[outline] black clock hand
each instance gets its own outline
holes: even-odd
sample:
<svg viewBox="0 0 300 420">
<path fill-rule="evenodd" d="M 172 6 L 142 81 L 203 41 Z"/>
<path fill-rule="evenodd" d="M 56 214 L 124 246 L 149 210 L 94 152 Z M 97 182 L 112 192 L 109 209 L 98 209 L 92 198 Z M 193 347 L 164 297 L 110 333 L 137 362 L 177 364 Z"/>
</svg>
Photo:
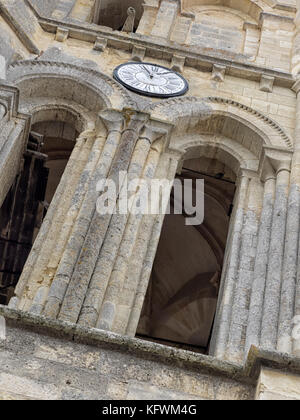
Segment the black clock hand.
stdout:
<svg viewBox="0 0 300 420">
<path fill-rule="evenodd" d="M 147 67 L 143 65 L 143 67 L 147 72 L 149 74 L 150 78 L 153 78 L 153 74 L 151 74 Z"/>
</svg>

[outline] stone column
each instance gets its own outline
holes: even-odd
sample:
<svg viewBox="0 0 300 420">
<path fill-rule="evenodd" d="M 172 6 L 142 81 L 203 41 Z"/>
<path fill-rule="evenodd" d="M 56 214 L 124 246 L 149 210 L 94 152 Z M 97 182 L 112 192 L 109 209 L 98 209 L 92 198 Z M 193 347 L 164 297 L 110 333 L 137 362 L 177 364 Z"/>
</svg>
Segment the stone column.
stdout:
<svg viewBox="0 0 300 420">
<path fill-rule="evenodd" d="M 271 231 L 273 215 L 273 209 L 275 193 L 276 178 L 273 170 L 270 166 L 264 176 L 264 187 L 263 206 L 259 226 L 256 255 L 255 259 L 253 279 L 247 329 L 245 348 L 245 356 L 247 355 L 251 345 L 259 346 L 261 325 L 263 308 L 264 296 L 267 270 Z"/>
<path fill-rule="evenodd" d="M 278 344 L 278 349 L 283 349 L 283 340 L 288 351 L 292 350 L 295 355 L 300 356 L 300 336 L 299 332 L 300 328 L 300 271 L 299 267 L 300 257 L 300 238 L 299 234 L 300 226 L 300 74 L 293 88 L 297 95 L 296 121 L 295 134 L 294 151 L 292 163 L 291 176 L 291 199 L 289 205 L 291 208 L 291 230 L 293 243 L 289 244 L 293 252 L 292 257 L 289 262 L 291 266 L 288 272 L 290 274 L 288 282 L 285 287 L 289 297 L 286 303 L 283 302 L 280 323 L 280 332 Z M 300 0 L 298 2 L 298 33 L 299 35 L 298 46 L 300 42 Z M 299 64 L 300 62 L 300 48 L 299 50 Z M 284 332 L 284 327 L 289 329 Z M 286 325 L 288 322 L 288 328 Z"/>
<path fill-rule="evenodd" d="M 258 229 L 263 195 L 263 186 L 258 176 L 250 171 L 243 171 L 243 176 L 249 178 L 249 183 L 246 202 L 245 200 L 245 213 L 243 227 L 241 233 L 241 237 L 239 257 L 239 262 L 233 296 L 232 303 L 232 313 L 231 315 L 226 358 L 231 361 L 242 362 L 245 352 L 245 345 L 244 338 L 246 334 L 250 298 L 253 285 L 254 267 L 256 254 Z"/>
<path fill-rule="evenodd" d="M 95 212 L 95 205 L 98 195 L 96 188 L 97 182 L 102 179 L 106 178 L 119 144 L 124 124 L 124 115 L 118 111 L 108 110 L 100 113 L 100 118 L 107 132 L 101 152 L 100 156 L 97 160 L 95 169 L 86 187 L 86 193 L 77 215 L 73 228 L 63 253 L 52 284 L 50 288 L 48 299 L 45 307 L 44 314 L 49 317 L 56 318 L 60 309 L 84 242 L 87 233 L 90 226 L 90 222 Z"/>
<path fill-rule="evenodd" d="M 283 263 L 284 246 L 286 227 L 288 192 L 290 177 L 290 160 L 282 161 L 274 159 L 272 163 L 276 168 L 276 189 L 271 233 L 266 282 L 264 301 L 260 343 L 261 347 L 272 350 L 276 350 L 280 306 L 281 278 Z"/>
<path fill-rule="evenodd" d="M 296 282 L 298 265 L 300 260 L 298 257 L 300 221 L 300 97 L 299 93 L 300 89 L 300 79 L 294 86 L 297 96 L 296 120 L 295 135 L 294 150 L 291 169 L 289 196 L 287 207 L 288 208 L 284 254 L 282 274 L 281 299 L 280 304 L 280 311 L 277 350 L 288 353 L 292 353 L 292 331 L 295 306 Z"/>
<path fill-rule="evenodd" d="M 236 281 L 238 272 L 242 235 L 245 213 L 245 207 L 247 203 L 248 190 L 249 186 L 249 175 L 242 172 L 238 182 L 238 188 L 235 196 L 234 211 L 231 221 L 231 225 L 229 231 L 225 258 L 224 259 L 223 272 L 221 282 L 221 288 L 219 294 L 218 304 L 210 348 L 210 354 L 220 358 L 225 357 L 231 321 L 232 309 Z"/>
<path fill-rule="evenodd" d="M 133 237 L 138 229 L 140 219 L 142 215 L 136 215 L 122 214 L 116 213 L 112 218 L 105 241 L 99 255 L 95 269 L 90 282 L 88 290 L 79 319 L 79 323 L 83 325 L 95 326 L 98 320 L 98 326 L 102 329 L 112 329 L 112 325 L 117 312 L 116 308 L 120 292 L 122 289 L 131 249 L 134 243 Z M 158 123 L 152 122 L 146 126 L 138 141 L 132 157 L 128 171 L 128 183 L 134 179 L 144 178 L 145 171 L 149 170 L 149 151 L 153 142 L 168 132 L 158 126 L 162 123 Z M 127 185 L 123 186 L 126 190 Z M 127 236 L 131 236 L 130 240 Z"/>
<path fill-rule="evenodd" d="M 78 138 L 58 187 L 53 198 L 45 219 L 26 263 L 15 292 L 20 301 L 18 305 L 19 309 L 36 311 L 41 308 L 41 300 L 45 299 L 48 287 L 52 280 L 53 276 L 53 270 L 48 270 L 48 265 L 51 255 L 57 244 L 58 236 L 65 220 L 66 215 L 82 171 L 88 157 L 87 149 L 92 145 L 88 139 L 92 133 L 84 132 Z M 41 290 L 38 290 L 42 287 L 46 287 Z"/>
<path fill-rule="evenodd" d="M 93 201 L 94 207 L 92 217 L 88 222 L 89 226 L 87 234 L 80 252 L 78 260 L 73 270 L 61 308 L 59 315 L 59 319 L 77 323 L 87 291 L 101 249 L 112 218 L 112 214 L 108 214 L 102 215 L 97 212 L 95 206 L 97 201 Z M 149 114 L 138 112 L 131 110 L 124 110 L 125 128 L 122 133 L 119 146 L 117 150 L 109 170 L 107 177 L 115 183 L 118 192 L 119 182 L 119 174 L 123 171 L 127 171 L 139 137 L 141 130 L 149 118 Z M 99 180 L 104 177 L 98 177 Z"/>
<path fill-rule="evenodd" d="M 48 262 L 46 271 L 47 275 L 43 282 L 43 294 L 48 300 L 48 305 L 52 298 L 48 295 L 50 288 L 53 284 L 53 279 L 56 273 L 67 243 L 72 232 L 73 227 L 77 217 L 87 190 L 89 181 L 93 174 L 107 136 L 99 134 L 95 139 L 95 133 L 91 132 L 90 135 L 86 134 L 86 141 L 77 160 L 77 170 L 80 176 L 75 189 L 70 191 L 71 197 L 68 201 L 68 193 L 66 190 L 64 199 L 68 202 L 69 201 L 68 207 L 61 206 L 56 214 L 57 217 L 61 212 L 61 223 L 57 223 L 55 247 L 53 248 Z M 40 313 L 44 309 L 45 302 L 35 298 L 31 310 L 31 311 Z"/>
<path fill-rule="evenodd" d="M 166 209 L 162 209 L 161 214 L 144 217 L 138 234 L 134 251 L 127 277 L 134 289 L 134 294 L 129 293 L 128 299 L 126 303 L 130 303 L 130 310 L 122 314 L 123 318 L 120 332 L 133 337 L 135 336 L 144 302 L 155 257 L 160 237 Z M 155 176 L 159 179 L 166 179 L 170 181 L 174 180 L 181 157 L 181 153 L 175 151 L 169 154 L 163 154 L 159 162 Z M 131 290 L 130 285 L 128 290 Z"/>
</svg>

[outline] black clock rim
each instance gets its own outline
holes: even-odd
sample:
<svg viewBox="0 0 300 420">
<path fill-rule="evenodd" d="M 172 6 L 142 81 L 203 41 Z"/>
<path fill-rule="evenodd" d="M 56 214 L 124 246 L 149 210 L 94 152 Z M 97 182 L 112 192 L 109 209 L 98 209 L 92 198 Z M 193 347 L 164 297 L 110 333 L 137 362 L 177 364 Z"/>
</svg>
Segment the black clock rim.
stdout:
<svg viewBox="0 0 300 420">
<path fill-rule="evenodd" d="M 171 69 L 161 65 L 153 63 L 147 62 L 128 62 L 120 65 L 115 68 L 113 72 L 113 76 L 115 80 L 123 86 L 124 86 L 129 90 L 141 95 L 150 97 L 163 98 L 168 98 L 181 96 L 187 93 L 189 89 L 189 85 L 187 81 L 182 75 L 175 71 Z M 147 92 L 144 91 L 133 87 L 129 85 L 125 82 L 120 79 L 118 75 L 118 70 L 123 67 L 125 66 L 132 65 L 140 65 L 142 64 L 155 66 L 159 67 L 165 70 L 171 71 L 175 74 L 180 78 L 181 78 L 185 85 L 185 87 L 179 92 L 172 94 L 159 94 Z"/>
</svg>

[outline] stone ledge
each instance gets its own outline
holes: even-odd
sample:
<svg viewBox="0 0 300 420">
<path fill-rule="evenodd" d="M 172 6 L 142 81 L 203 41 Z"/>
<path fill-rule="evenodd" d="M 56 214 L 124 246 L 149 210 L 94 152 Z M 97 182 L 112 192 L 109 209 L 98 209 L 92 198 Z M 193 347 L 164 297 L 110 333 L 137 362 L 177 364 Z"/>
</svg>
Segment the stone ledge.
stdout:
<svg viewBox="0 0 300 420">
<path fill-rule="evenodd" d="M 48 319 L 40 316 L 16 310 L 11 309 L 6 306 L 0 305 L 0 315 L 6 319 L 8 326 L 24 329 L 48 336 L 54 337 L 76 342 L 82 344 L 108 348 L 134 354 L 143 358 L 148 358 L 161 361 L 170 364 L 192 369 L 197 369 L 207 373 L 225 377 L 244 383 L 250 384 L 254 384 L 255 380 L 245 375 L 243 367 L 211 357 L 146 341 L 92 328 L 85 328 L 71 323 Z"/>
<path fill-rule="evenodd" d="M 82 344 L 108 348 L 114 350 L 125 351 L 140 357 L 155 360 L 159 360 L 165 363 L 192 369 L 196 369 L 213 375 L 226 377 L 238 381 L 242 383 L 255 385 L 259 376 L 262 367 L 265 367 L 291 373 L 300 374 L 300 359 L 287 354 L 260 349 L 252 346 L 249 352 L 248 357 L 244 366 L 220 360 L 216 358 L 166 346 L 93 328 L 87 328 L 71 323 L 48 319 L 40 316 L 20 311 L 11 309 L 6 306 L 0 305 L 0 316 L 4 317 L 9 325 L 16 328 L 20 328 L 53 337 L 60 338 Z"/>
<path fill-rule="evenodd" d="M 260 81 L 262 75 L 267 75 L 274 78 L 274 85 L 291 88 L 295 81 L 291 73 L 267 68 L 228 58 L 198 53 L 191 48 L 186 46 L 182 47 L 178 44 L 170 43 L 166 42 L 162 44 L 147 36 L 141 36 L 137 34 L 123 34 L 104 27 L 97 27 L 97 25 L 85 24 L 79 25 L 72 22 L 64 22 L 40 17 L 39 22 L 44 31 L 52 33 L 56 33 L 58 27 L 63 27 L 69 31 L 69 37 L 75 39 L 95 44 L 96 37 L 106 38 L 108 47 L 120 49 L 131 52 L 134 47 L 141 47 L 146 48 L 146 55 L 149 57 L 158 57 L 163 58 L 171 62 L 174 55 L 185 57 L 185 65 L 191 67 L 200 69 L 204 71 L 211 72 L 214 64 L 225 65 L 227 69 L 227 74 L 233 76 L 251 80 Z"/>
</svg>

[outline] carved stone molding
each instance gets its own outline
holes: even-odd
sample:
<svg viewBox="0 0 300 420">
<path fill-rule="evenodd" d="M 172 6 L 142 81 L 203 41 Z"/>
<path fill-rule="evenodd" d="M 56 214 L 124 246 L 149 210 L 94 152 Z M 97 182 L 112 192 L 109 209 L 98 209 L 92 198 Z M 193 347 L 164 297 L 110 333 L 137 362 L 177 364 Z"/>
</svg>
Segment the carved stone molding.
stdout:
<svg viewBox="0 0 300 420">
<path fill-rule="evenodd" d="M 201 111 L 205 114 L 205 106 L 207 107 L 206 112 L 209 110 L 210 115 L 213 110 L 209 108 L 209 104 L 221 104 L 233 106 L 250 114 L 256 118 L 257 122 L 261 121 L 263 125 L 266 125 L 273 130 L 276 135 L 281 137 L 282 141 L 290 151 L 293 147 L 292 140 L 280 126 L 279 124 L 261 112 L 231 99 L 210 96 L 205 98 L 190 97 L 172 98 L 163 102 L 156 103 L 146 108 L 146 110 L 163 112 L 167 116 L 173 121 L 179 116 L 187 112 L 191 114 L 195 113 L 192 111 L 191 104 L 198 104 L 200 113 Z M 183 107 L 186 105 L 187 108 Z"/>
<path fill-rule="evenodd" d="M 128 91 L 110 77 L 98 71 L 91 68 L 78 66 L 70 63 L 53 61 L 33 60 L 25 60 L 23 61 L 18 61 L 9 66 L 7 74 L 8 81 L 14 83 L 27 78 L 37 76 L 54 77 L 52 76 L 73 78 L 87 85 L 99 94 L 106 104 L 107 108 L 112 106 L 110 99 L 115 95 L 120 97 L 122 102 L 121 107 L 128 106 L 135 108 L 138 108 L 136 103 L 129 94 Z"/>
</svg>

